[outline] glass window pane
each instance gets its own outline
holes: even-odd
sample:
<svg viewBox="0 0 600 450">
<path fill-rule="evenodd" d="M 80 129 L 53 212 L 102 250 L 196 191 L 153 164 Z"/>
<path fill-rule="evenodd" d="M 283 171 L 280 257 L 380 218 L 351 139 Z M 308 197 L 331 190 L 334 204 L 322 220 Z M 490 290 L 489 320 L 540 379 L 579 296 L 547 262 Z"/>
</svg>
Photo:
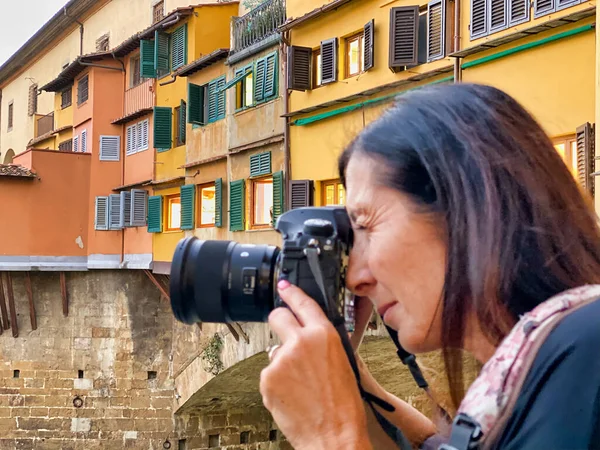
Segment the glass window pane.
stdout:
<svg viewBox="0 0 600 450">
<path fill-rule="evenodd" d="M 564 161 L 565 159 L 565 144 L 563 143 L 559 143 L 561 144 L 555 144 L 554 146 L 556 150 Z"/>
<path fill-rule="evenodd" d="M 577 143 L 575 140 L 571 141 L 571 167 L 570 169 L 572 173 L 575 178 L 578 178 L 578 174 L 577 153 Z"/>
<path fill-rule="evenodd" d="M 210 225 L 215 223 L 215 186 L 208 187 L 202 188 L 200 197 L 201 201 L 200 223 L 203 225 Z"/>
<path fill-rule="evenodd" d="M 325 186 L 325 206 L 335 205 L 335 186 L 332 184 L 330 184 Z"/>
<path fill-rule="evenodd" d="M 322 59 L 321 54 L 318 54 L 317 58 L 316 73 L 316 85 L 320 86 L 322 82 Z"/>
<path fill-rule="evenodd" d="M 345 190 L 342 184 L 341 183 L 337 185 L 338 193 L 338 204 L 341 205 L 345 205 Z"/>
<path fill-rule="evenodd" d="M 245 86 L 245 102 L 244 106 L 251 106 L 253 103 L 253 75 L 251 74 L 246 77 Z"/>
<path fill-rule="evenodd" d="M 357 75 L 360 71 L 360 39 L 355 39 L 349 43 L 348 48 L 349 75 Z"/>
<path fill-rule="evenodd" d="M 267 225 L 271 223 L 271 219 L 273 202 L 273 188 L 272 179 L 263 181 L 255 182 L 254 189 L 254 225 Z"/>
<path fill-rule="evenodd" d="M 175 229 L 180 228 L 181 222 L 181 206 L 179 198 L 169 200 L 169 222 L 168 229 Z"/>
</svg>

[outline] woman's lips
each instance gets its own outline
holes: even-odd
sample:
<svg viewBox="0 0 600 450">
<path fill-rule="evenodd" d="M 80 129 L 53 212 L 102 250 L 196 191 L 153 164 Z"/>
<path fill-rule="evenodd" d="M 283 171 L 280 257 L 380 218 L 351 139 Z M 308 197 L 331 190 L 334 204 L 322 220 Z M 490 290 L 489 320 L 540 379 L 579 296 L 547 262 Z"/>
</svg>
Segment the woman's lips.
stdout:
<svg viewBox="0 0 600 450">
<path fill-rule="evenodd" d="M 389 310 L 399 302 L 394 301 L 385 305 L 384 305 L 377 310 L 379 315 L 385 320 L 385 315 L 388 310 Z"/>
</svg>

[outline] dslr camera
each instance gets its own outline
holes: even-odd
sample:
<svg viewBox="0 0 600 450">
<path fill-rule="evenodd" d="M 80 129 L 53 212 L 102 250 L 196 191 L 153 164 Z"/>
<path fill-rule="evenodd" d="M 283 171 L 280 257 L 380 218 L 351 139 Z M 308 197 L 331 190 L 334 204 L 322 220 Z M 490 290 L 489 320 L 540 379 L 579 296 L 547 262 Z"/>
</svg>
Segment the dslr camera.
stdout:
<svg viewBox="0 0 600 450">
<path fill-rule="evenodd" d="M 291 210 L 280 216 L 274 228 L 281 234 L 283 243 L 282 248 L 268 245 L 252 245 L 220 240 L 200 240 L 194 237 L 185 238 L 178 243 L 172 263 L 170 282 L 170 290 L 172 310 L 177 320 L 189 324 L 200 322 L 224 323 L 235 322 L 266 322 L 269 314 L 276 307 L 285 306 L 277 292 L 277 281 L 284 279 L 299 287 L 319 304 L 329 319 L 339 325 L 343 321 L 347 331 L 354 331 L 354 298 L 346 288 L 345 279 L 349 253 L 352 243 L 353 236 L 349 218 L 344 207 L 308 207 Z"/>
</svg>

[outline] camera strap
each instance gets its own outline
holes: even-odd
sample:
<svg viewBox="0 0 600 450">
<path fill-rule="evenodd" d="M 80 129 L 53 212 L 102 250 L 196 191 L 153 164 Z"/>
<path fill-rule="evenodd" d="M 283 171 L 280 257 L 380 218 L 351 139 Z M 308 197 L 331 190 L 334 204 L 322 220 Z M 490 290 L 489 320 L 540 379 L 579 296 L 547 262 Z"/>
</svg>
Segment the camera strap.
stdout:
<svg viewBox="0 0 600 450">
<path fill-rule="evenodd" d="M 376 409 L 374 405 L 381 407 L 385 411 L 391 412 L 396 411 L 394 407 L 384 400 L 368 392 L 363 388 L 357 363 L 346 329 L 344 319 L 336 308 L 335 303 L 330 299 L 325 287 L 324 280 L 319 260 L 319 249 L 314 247 L 307 247 L 305 252 L 310 268 L 323 297 L 330 318 L 341 339 L 346 354 L 356 379 L 361 397 L 370 407 L 377 421 L 385 432 L 398 446 L 402 450 L 408 450 L 413 448 L 410 443 L 398 428 L 389 421 L 380 413 Z"/>
</svg>

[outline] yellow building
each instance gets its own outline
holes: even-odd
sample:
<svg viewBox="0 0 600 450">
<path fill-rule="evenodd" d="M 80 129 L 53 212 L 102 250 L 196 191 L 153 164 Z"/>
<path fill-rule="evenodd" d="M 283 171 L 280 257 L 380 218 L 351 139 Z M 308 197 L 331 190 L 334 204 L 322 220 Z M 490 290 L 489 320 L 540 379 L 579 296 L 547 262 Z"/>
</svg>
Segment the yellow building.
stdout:
<svg viewBox="0 0 600 450">
<path fill-rule="evenodd" d="M 432 2 L 411 0 L 399 1 L 366 0 L 360 1 L 337 0 L 328 3 L 321 1 L 298 1 L 288 0 L 287 15 L 292 18 L 282 27 L 288 44 L 288 85 L 290 89 L 288 118 L 290 125 L 292 196 L 299 201 L 291 206 L 345 204 L 344 192 L 337 175 L 337 159 L 340 153 L 356 134 L 381 113 L 400 92 L 430 83 L 448 82 L 453 80 L 454 60 L 448 56 L 453 50 L 453 3 L 445 4 L 437 0 Z"/>
</svg>

